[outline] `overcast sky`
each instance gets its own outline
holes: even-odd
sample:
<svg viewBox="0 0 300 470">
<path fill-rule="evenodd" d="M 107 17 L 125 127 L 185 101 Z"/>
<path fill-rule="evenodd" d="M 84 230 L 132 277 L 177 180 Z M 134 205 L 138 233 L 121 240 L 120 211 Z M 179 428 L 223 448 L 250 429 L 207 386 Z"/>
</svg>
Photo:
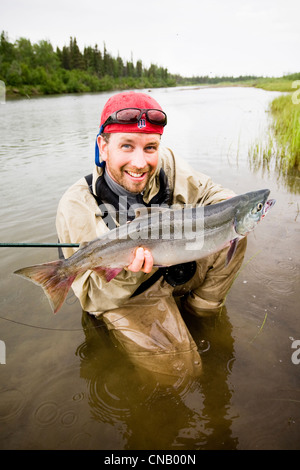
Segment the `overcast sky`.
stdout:
<svg viewBox="0 0 300 470">
<path fill-rule="evenodd" d="M 54 48 L 68 45 L 70 36 L 75 37 L 81 50 L 86 46 L 98 46 L 101 51 L 105 42 L 107 51 L 116 58 L 119 53 L 123 60 L 141 60 L 146 67 L 153 63 L 168 68 L 169 73 L 178 73 L 183 76 L 201 75 L 218 76 L 260 75 L 267 76 L 280 76 L 287 73 L 300 72 L 300 0 L 126 0 L 48 0 L 0 0 L 0 30 L 5 31 L 12 42 L 21 37 L 29 38 L 33 43 L 43 39 L 49 40 Z"/>
</svg>

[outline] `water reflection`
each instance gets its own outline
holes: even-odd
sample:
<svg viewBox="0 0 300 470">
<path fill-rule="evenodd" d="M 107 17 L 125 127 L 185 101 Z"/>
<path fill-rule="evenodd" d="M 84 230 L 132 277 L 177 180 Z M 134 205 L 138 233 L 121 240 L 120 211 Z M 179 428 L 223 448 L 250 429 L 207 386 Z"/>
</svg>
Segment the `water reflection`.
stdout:
<svg viewBox="0 0 300 470">
<path fill-rule="evenodd" d="M 86 340 L 76 349 L 76 355 L 80 357 L 80 375 L 88 384 L 88 400 L 92 417 L 100 423 L 109 423 L 122 436 L 122 449 L 162 449 L 166 450 L 221 449 L 235 449 L 238 443 L 237 438 L 232 436 L 231 426 L 233 418 L 229 414 L 231 394 L 230 379 L 231 368 L 234 360 L 234 341 L 232 335 L 232 327 L 229 321 L 226 308 L 219 317 L 200 319 L 188 316 L 185 320 L 199 348 L 204 364 L 202 377 L 186 380 L 172 386 L 160 383 L 159 378 L 148 371 L 136 369 L 125 355 L 115 346 L 103 324 L 84 312 L 81 317 Z"/>
</svg>

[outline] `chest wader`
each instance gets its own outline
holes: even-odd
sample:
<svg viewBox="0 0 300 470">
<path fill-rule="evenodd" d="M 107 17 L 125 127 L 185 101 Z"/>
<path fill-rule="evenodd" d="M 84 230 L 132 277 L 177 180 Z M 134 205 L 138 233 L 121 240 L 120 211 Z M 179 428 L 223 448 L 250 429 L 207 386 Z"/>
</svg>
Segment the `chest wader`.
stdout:
<svg viewBox="0 0 300 470">
<path fill-rule="evenodd" d="M 140 285 L 131 297 L 121 307 L 103 312 L 101 317 L 112 334 L 113 338 L 119 347 L 126 352 L 132 362 L 141 369 L 145 369 L 158 376 L 160 381 L 165 378 L 168 384 L 199 376 L 202 368 L 201 361 L 196 345 L 182 318 L 173 295 L 174 285 L 183 284 L 193 276 L 196 270 L 196 263 L 185 263 L 174 267 L 166 268 L 160 268 L 146 281 Z M 118 212 L 119 198 L 108 187 L 103 176 L 99 177 L 96 184 L 97 197 L 92 193 L 92 175 L 88 175 L 86 179 L 91 192 L 96 199 L 97 203 L 102 209 L 106 203 L 112 204 Z M 167 179 L 162 169 L 160 175 L 160 189 L 158 193 L 147 205 L 168 203 L 170 198 Z M 109 214 L 105 213 L 105 221 L 107 221 Z"/>
<path fill-rule="evenodd" d="M 132 296 L 133 297 L 142 293 L 154 284 L 159 278 L 163 276 L 164 280 L 173 287 L 187 283 L 194 275 L 196 271 L 196 261 L 165 267 L 161 267 L 146 281 L 139 286 Z M 119 198 L 108 186 L 103 175 L 98 178 L 95 186 L 97 194 L 96 196 L 92 190 L 92 174 L 85 177 L 91 193 L 94 197 L 99 207 L 103 207 L 108 203 L 114 207 L 118 216 L 119 211 Z M 159 175 L 160 185 L 159 192 L 146 205 L 141 196 L 138 202 L 148 207 L 152 205 L 160 205 L 170 203 L 170 193 L 167 178 L 162 168 Z M 107 226 L 111 229 L 117 226 L 107 209 L 102 215 L 106 222 Z M 127 220 L 129 221 L 134 219 L 134 214 L 131 213 L 129 203 L 126 209 L 127 215 Z"/>
</svg>

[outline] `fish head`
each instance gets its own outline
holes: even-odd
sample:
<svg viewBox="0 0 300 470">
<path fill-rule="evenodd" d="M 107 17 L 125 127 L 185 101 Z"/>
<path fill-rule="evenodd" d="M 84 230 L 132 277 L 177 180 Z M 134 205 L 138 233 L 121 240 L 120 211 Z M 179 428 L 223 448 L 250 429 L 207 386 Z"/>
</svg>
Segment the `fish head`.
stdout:
<svg viewBox="0 0 300 470">
<path fill-rule="evenodd" d="M 245 236 L 250 232 L 254 230 L 257 225 L 266 215 L 269 211 L 274 205 L 276 201 L 273 199 L 267 200 L 271 190 L 266 189 L 245 194 L 238 207 L 236 212 L 234 226 L 236 231 L 238 235 Z"/>
</svg>

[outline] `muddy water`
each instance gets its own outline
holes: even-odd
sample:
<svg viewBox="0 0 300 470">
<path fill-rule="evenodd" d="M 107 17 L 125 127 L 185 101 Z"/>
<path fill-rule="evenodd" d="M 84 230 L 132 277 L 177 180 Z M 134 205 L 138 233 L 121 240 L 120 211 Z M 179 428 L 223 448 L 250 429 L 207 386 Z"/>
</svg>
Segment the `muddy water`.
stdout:
<svg viewBox="0 0 300 470">
<path fill-rule="evenodd" d="M 0 449 L 163 449 L 167 450 L 224 449 L 300 449 L 300 366 L 292 348 L 294 340 L 300 340 L 299 299 L 299 178 L 279 178 L 271 168 L 269 172 L 253 171 L 247 154 L 252 144 L 265 137 L 268 127 L 268 103 L 279 94 L 245 88 L 184 88 L 153 90 L 153 94 L 169 115 L 163 142 L 201 171 L 237 193 L 268 187 L 277 202 L 270 214 L 248 239 L 248 249 L 243 267 L 228 295 L 225 308 L 220 317 L 207 319 L 185 318 L 202 356 L 204 376 L 174 387 L 163 385 L 152 377 L 138 373 L 112 342 L 102 325 L 95 326 L 83 312 L 71 292 L 59 314 L 54 316 L 41 289 L 11 273 L 19 267 L 56 259 L 56 249 L 1 248 L 0 321 L 0 339 L 5 346 L 0 372 Z M 55 217 L 57 204 L 64 190 L 92 169 L 94 143 L 101 109 L 110 94 L 53 97 L 8 102 L 0 107 L 1 209 L 1 241 L 20 242 L 56 242 Z"/>
</svg>

